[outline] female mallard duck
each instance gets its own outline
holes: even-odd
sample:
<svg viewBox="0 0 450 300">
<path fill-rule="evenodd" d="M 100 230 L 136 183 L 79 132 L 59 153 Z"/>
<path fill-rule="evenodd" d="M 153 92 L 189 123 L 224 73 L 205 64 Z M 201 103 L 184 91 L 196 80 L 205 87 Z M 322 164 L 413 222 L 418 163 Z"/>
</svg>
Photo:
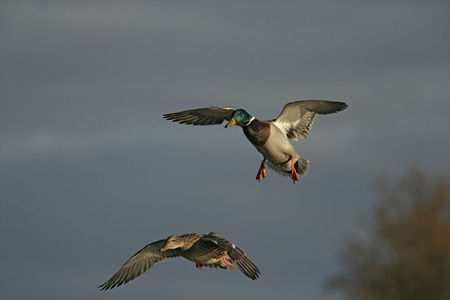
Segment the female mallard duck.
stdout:
<svg viewBox="0 0 450 300">
<path fill-rule="evenodd" d="M 141 275 L 157 263 L 162 262 L 170 258 L 181 256 L 191 261 L 195 262 L 196 266 L 201 270 L 203 266 L 214 268 L 230 269 L 234 269 L 233 263 L 235 263 L 242 272 L 251 279 L 256 280 L 260 274 L 258 267 L 237 247 L 226 239 L 212 232 L 207 235 L 194 233 L 185 234 L 181 236 L 173 235 L 165 239 L 154 242 L 149 244 L 130 258 L 108 281 L 98 287 L 102 290 L 108 290 L 126 283 Z"/>
<path fill-rule="evenodd" d="M 285 105 L 280 115 L 275 120 L 267 121 L 261 121 L 252 116 L 243 109 L 237 109 L 233 107 L 213 107 L 188 110 L 174 113 L 164 114 L 164 118 L 181 124 L 204 125 L 213 125 L 220 124 L 225 120 L 229 121 L 225 127 L 228 128 L 236 124 L 243 128 L 244 133 L 248 139 L 264 157 L 257 174 L 256 179 L 260 181 L 266 177 L 265 166 L 266 159 L 269 163 L 268 166 L 281 175 L 287 177 L 291 177 L 294 183 L 298 180 L 298 175 L 304 176 L 307 172 L 309 167 L 309 161 L 299 156 L 288 139 L 297 140 L 298 137 L 306 139 L 309 131 L 317 114 L 330 114 L 346 109 L 348 104 L 341 102 L 318 100 L 307 100 L 289 103 Z"/>
</svg>

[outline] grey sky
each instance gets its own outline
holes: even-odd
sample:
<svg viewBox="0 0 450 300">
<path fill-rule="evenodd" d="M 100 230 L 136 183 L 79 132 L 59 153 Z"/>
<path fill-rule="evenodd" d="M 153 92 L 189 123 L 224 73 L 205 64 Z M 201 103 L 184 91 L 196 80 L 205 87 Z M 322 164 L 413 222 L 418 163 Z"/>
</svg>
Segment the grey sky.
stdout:
<svg viewBox="0 0 450 300">
<path fill-rule="evenodd" d="M 358 213 L 369 212 L 375 198 L 373 181 L 382 171 L 398 176 L 413 164 L 420 164 L 427 172 L 448 174 L 450 91 L 450 4 L 446 1 L 43 1 L 4 1 L 0 6 L 0 118 L 1 200 L 0 299 L 172 299 L 275 299 L 340 299 L 322 292 L 323 281 L 339 269 L 337 258 L 346 236 L 359 232 L 355 220 Z M 162 119 L 162 114 L 192 108 L 220 105 L 236 106 L 263 120 L 277 117 L 285 103 L 304 99 L 327 99 L 347 102 L 350 108 L 337 114 L 317 117 L 307 141 L 293 142 L 299 154 L 310 160 L 310 172 L 295 185 L 270 170 L 260 184 L 254 179 L 262 158 L 238 128 L 180 126 Z M 139 278 L 119 288 L 104 293 L 95 288 L 106 280 L 133 254 L 148 243 L 175 234 L 216 231 L 238 245 L 261 270 L 261 278 L 253 282 L 237 271 L 194 269 L 194 264 L 178 258 L 158 265 Z"/>
</svg>

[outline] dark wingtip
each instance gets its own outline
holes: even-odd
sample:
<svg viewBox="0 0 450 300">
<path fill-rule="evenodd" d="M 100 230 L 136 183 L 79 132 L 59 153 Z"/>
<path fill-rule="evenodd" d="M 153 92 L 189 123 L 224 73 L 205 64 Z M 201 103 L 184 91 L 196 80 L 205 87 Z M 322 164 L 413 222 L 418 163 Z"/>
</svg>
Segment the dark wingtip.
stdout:
<svg viewBox="0 0 450 300">
<path fill-rule="evenodd" d="M 348 108 L 348 107 L 347 103 L 341 102 L 339 107 L 338 110 L 339 111 L 341 111 L 347 108 Z"/>
</svg>

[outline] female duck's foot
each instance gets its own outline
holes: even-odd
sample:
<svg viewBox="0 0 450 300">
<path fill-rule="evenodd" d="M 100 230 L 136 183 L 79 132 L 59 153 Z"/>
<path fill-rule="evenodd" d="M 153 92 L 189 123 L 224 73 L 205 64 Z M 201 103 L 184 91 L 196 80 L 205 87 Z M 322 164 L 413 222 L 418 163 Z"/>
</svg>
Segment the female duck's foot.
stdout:
<svg viewBox="0 0 450 300">
<path fill-rule="evenodd" d="M 203 265 L 198 263 L 196 263 L 196 267 L 200 269 L 198 270 L 201 270 Z"/>
<path fill-rule="evenodd" d="M 223 260 L 226 265 L 231 269 L 234 269 L 234 267 L 231 263 L 227 261 L 225 257 L 223 257 Z"/>
<path fill-rule="evenodd" d="M 259 182 L 264 178 L 266 177 L 266 174 L 264 161 L 263 161 L 260 166 L 259 170 L 257 174 L 256 179 L 260 181 Z"/>
<path fill-rule="evenodd" d="M 299 179 L 298 174 L 295 168 L 294 163 L 293 157 L 291 157 L 291 177 L 293 181 L 294 185 L 296 180 L 297 182 Z"/>
</svg>

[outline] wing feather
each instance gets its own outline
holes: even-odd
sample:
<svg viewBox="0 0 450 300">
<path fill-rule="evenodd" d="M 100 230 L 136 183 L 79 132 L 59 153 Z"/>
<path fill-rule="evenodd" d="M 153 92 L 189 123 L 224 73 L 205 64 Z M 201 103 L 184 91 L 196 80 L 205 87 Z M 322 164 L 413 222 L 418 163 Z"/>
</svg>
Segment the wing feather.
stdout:
<svg viewBox="0 0 450 300">
<path fill-rule="evenodd" d="M 206 108 L 201 108 L 188 110 L 172 113 L 164 114 L 163 117 L 168 120 L 182 124 L 191 125 L 214 125 L 221 124 L 225 120 L 230 120 L 233 112 L 237 109 L 233 107 L 210 107 Z"/>
<path fill-rule="evenodd" d="M 247 256 L 244 252 L 232 243 L 226 239 L 213 232 L 212 232 L 207 235 L 201 238 L 203 239 L 216 241 L 218 245 L 226 250 L 229 256 L 236 264 L 243 274 L 244 273 L 248 277 L 254 280 L 259 279 L 260 272 L 258 268 Z"/>
<path fill-rule="evenodd" d="M 99 286 L 102 290 L 106 290 L 121 286 L 123 284 L 125 284 L 141 275 L 152 267 L 157 263 L 162 262 L 170 258 L 176 257 L 180 256 L 180 249 L 171 249 L 163 252 L 159 251 L 166 242 L 166 238 L 149 244 L 135 254 L 106 282 Z"/>
<path fill-rule="evenodd" d="M 347 104 L 342 102 L 319 100 L 307 100 L 305 101 L 299 101 L 286 104 L 281 113 L 281 114 L 272 122 L 280 128 L 287 138 L 295 140 L 299 137 L 303 139 L 306 139 L 317 114 L 329 114 L 338 112 L 347 108 Z"/>
</svg>

